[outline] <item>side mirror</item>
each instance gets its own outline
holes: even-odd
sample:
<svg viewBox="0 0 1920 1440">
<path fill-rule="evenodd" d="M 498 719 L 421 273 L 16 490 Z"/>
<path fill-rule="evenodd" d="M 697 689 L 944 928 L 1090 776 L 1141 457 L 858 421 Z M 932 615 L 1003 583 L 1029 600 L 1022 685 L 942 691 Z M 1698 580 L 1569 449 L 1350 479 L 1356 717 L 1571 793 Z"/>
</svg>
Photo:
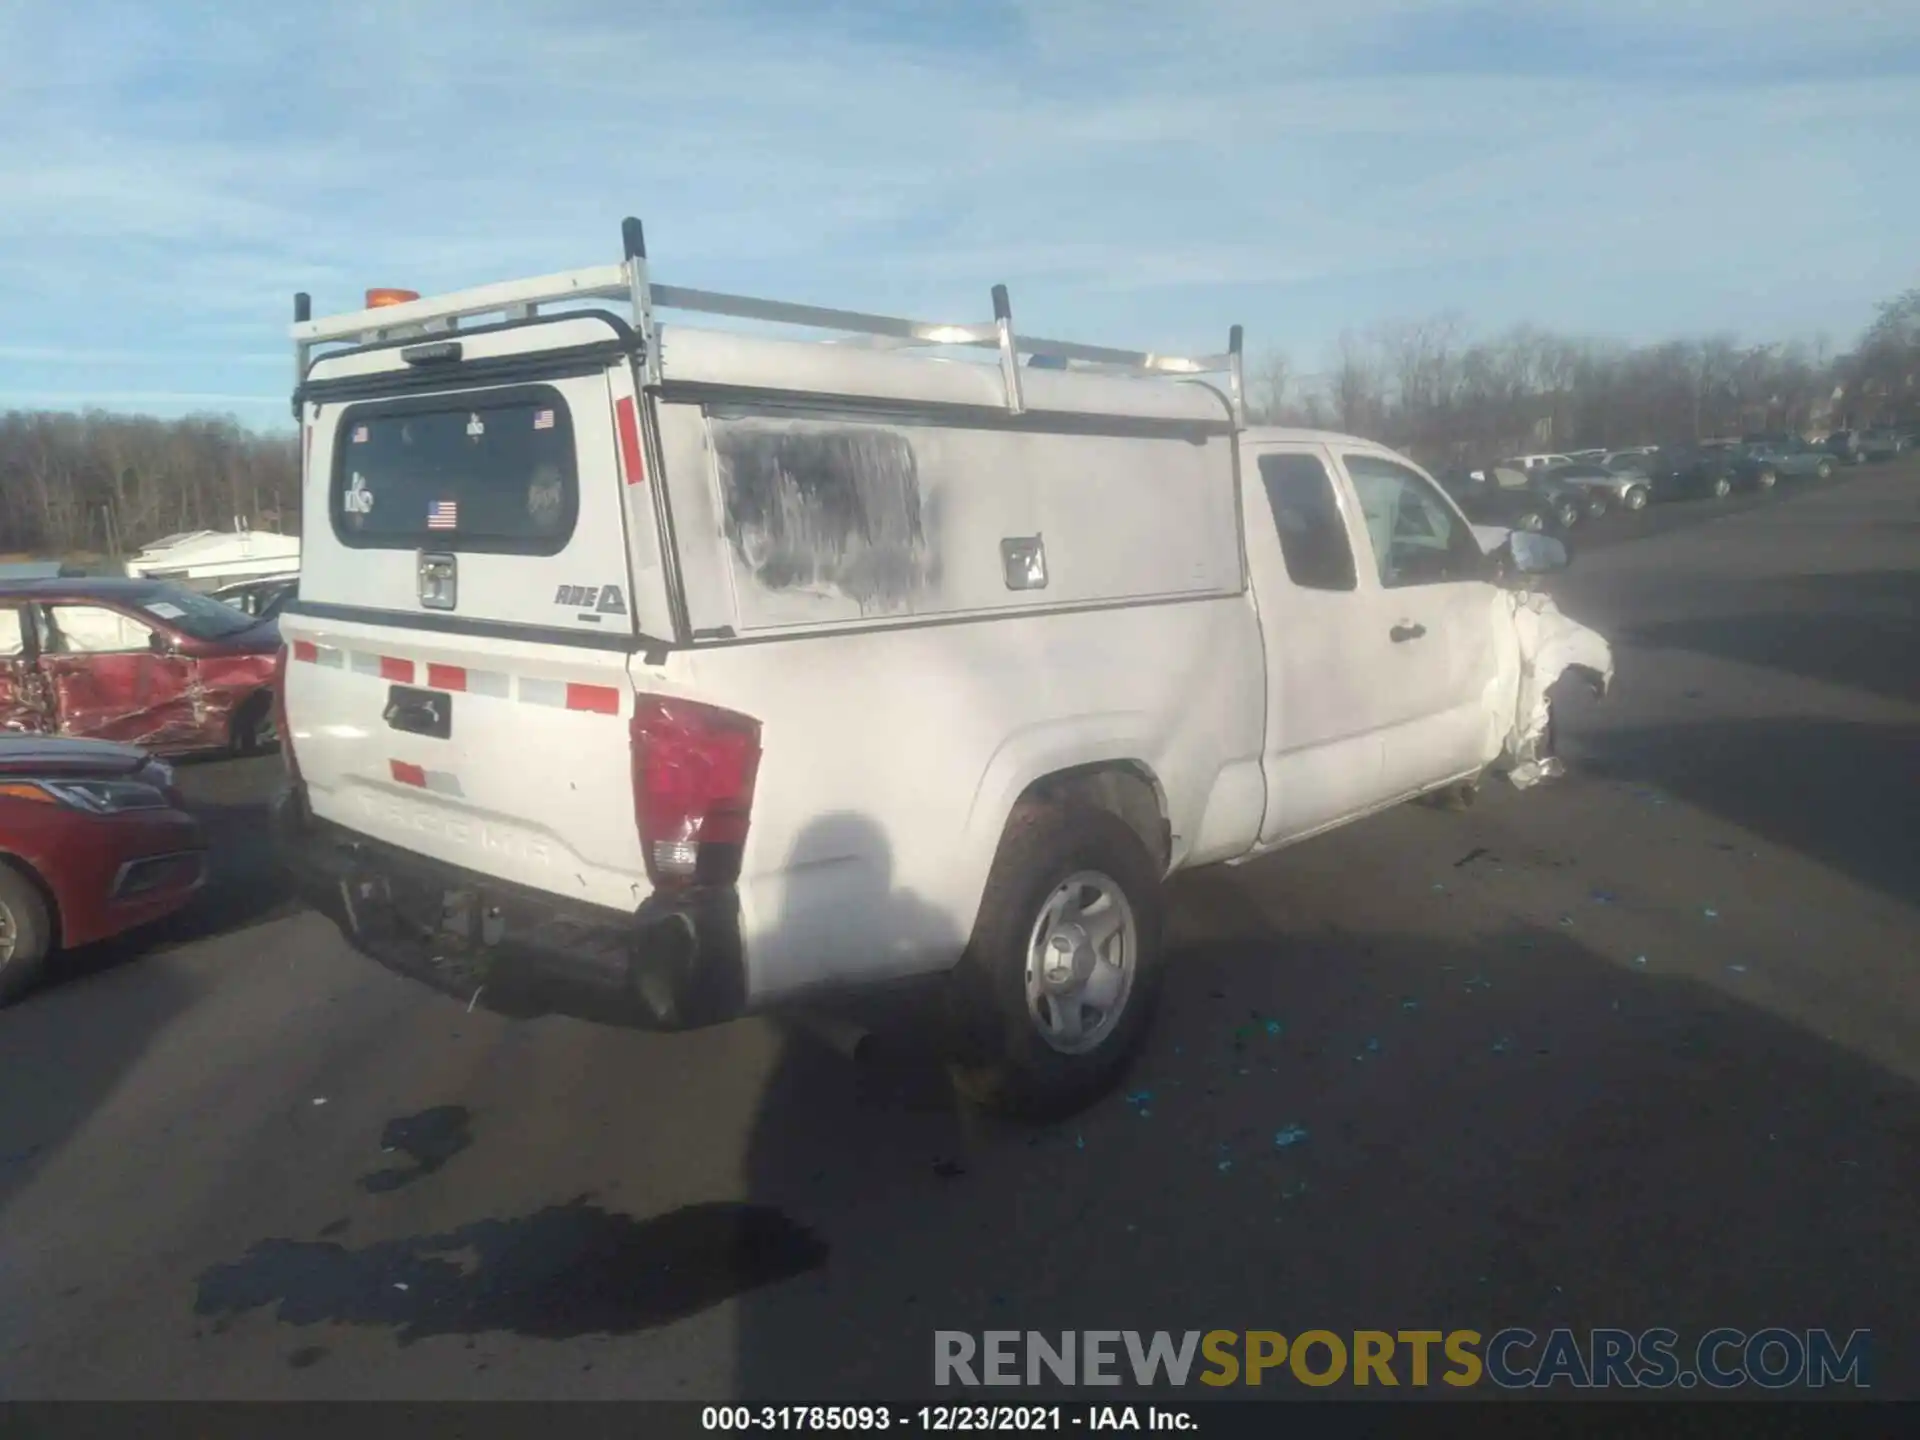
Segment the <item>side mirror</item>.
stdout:
<svg viewBox="0 0 1920 1440">
<path fill-rule="evenodd" d="M 1507 547 L 1516 571 L 1523 574 L 1541 574 L 1565 570 L 1570 563 L 1570 554 L 1564 543 L 1556 537 L 1532 531 L 1515 530 L 1509 538 Z"/>
</svg>

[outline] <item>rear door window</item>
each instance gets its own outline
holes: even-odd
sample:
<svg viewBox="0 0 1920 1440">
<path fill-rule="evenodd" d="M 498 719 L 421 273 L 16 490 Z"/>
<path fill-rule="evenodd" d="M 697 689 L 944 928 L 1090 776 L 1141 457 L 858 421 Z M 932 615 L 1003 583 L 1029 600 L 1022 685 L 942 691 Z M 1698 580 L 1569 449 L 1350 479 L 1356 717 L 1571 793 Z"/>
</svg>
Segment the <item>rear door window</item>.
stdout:
<svg viewBox="0 0 1920 1440">
<path fill-rule="evenodd" d="M 0 660 L 18 659 L 27 653 L 30 631 L 29 613 L 25 606 L 0 606 Z"/>
<path fill-rule="evenodd" d="M 149 651 L 153 646 L 153 628 L 120 611 L 105 607 L 76 604 L 54 604 L 47 609 L 49 637 L 47 649 L 54 654 L 93 654 Z"/>
<path fill-rule="evenodd" d="M 1350 592 L 1357 587 L 1355 562 L 1345 523 L 1338 506 L 1332 479 L 1319 459 L 1311 454 L 1266 454 L 1259 457 L 1258 468 L 1278 533 L 1289 578 L 1301 588 Z"/>
<path fill-rule="evenodd" d="M 372 402 L 347 407 L 339 421 L 329 499 L 334 529 L 342 543 L 353 548 L 423 549 L 553 556 L 567 547 L 580 511 L 573 420 L 561 392 L 549 385 L 530 385 L 460 395 Z"/>
</svg>

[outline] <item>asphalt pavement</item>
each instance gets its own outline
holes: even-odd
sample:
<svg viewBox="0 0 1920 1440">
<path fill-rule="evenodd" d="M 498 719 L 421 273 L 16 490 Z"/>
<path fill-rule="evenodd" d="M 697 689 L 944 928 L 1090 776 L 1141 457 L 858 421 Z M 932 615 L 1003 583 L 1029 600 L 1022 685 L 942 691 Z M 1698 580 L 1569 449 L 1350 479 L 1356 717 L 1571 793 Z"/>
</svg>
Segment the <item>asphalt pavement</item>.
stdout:
<svg viewBox="0 0 1920 1440">
<path fill-rule="evenodd" d="M 933 1330 L 1626 1327 L 1871 1330 L 1875 1395 L 1919 1397 L 1920 971 L 1920 465 L 1904 463 L 1749 502 L 1664 507 L 1595 535 L 1555 587 L 1565 608 L 1615 638 L 1619 683 L 1607 701 L 1570 700 L 1561 722 L 1570 775 L 1524 793 L 1495 781 L 1465 813 L 1411 805 L 1248 866 L 1184 876 L 1176 886 L 1174 965 L 1159 1028 L 1125 1088 L 1074 1122 L 1033 1130 L 972 1116 L 910 1052 L 858 1064 L 770 1020 L 667 1038 L 476 1013 L 384 974 L 280 894 L 266 859 L 261 802 L 277 761 L 193 767 L 187 776 L 216 830 L 222 873 L 205 903 L 144 944 L 102 950 L 0 1017 L 0 1394 L 17 1398 L 911 1398 L 929 1389 Z"/>
</svg>

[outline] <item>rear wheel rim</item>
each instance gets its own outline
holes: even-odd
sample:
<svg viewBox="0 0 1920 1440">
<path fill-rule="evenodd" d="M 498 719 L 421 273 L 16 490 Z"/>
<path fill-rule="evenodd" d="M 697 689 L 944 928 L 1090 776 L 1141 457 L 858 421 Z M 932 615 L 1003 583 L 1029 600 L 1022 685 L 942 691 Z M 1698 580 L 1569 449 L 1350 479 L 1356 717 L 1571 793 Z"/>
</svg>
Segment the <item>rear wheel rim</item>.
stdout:
<svg viewBox="0 0 1920 1440">
<path fill-rule="evenodd" d="M 1644 491 L 1637 489 L 1628 492 L 1625 502 L 1627 508 L 1636 511 L 1644 508 L 1647 502 L 1647 497 Z"/>
<path fill-rule="evenodd" d="M 0 902 L 0 968 L 4 968 L 14 957 L 18 944 L 18 926 L 12 911 L 4 902 Z"/>
<path fill-rule="evenodd" d="M 1049 1048 L 1069 1056 L 1086 1055 L 1106 1042 L 1118 1025 L 1134 988 L 1140 947 L 1137 917 L 1118 882 L 1098 871 L 1081 871 L 1069 876 L 1048 895 L 1030 933 L 1025 970 L 1025 989 L 1029 1018 Z"/>
</svg>

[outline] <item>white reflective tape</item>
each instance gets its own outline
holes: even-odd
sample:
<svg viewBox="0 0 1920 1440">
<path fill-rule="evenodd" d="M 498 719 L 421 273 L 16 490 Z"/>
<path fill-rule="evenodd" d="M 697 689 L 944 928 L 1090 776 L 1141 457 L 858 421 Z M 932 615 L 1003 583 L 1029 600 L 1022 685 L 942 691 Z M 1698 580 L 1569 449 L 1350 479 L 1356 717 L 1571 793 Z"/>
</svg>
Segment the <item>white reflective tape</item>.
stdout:
<svg viewBox="0 0 1920 1440">
<path fill-rule="evenodd" d="M 561 708 L 566 708 L 567 688 L 565 682 L 521 677 L 518 682 L 518 697 L 521 702 Z"/>
<path fill-rule="evenodd" d="M 376 654 L 366 652 L 354 651 L 350 653 L 350 668 L 353 673 L 379 676 L 381 668 L 380 657 Z"/>
<path fill-rule="evenodd" d="M 316 646 L 314 663 L 333 668 L 343 668 L 346 661 L 346 653 L 337 648 L 325 646 Z"/>
<path fill-rule="evenodd" d="M 469 670 L 466 673 L 466 689 L 468 693 L 483 695 L 500 699 L 509 699 L 511 694 L 511 677 L 503 673 Z"/>
<path fill-rule="evenodd" d="M 451 797 L 463 797 L 463 792 L 458 777 L 451 772 L 423 771 L 426 783 L 425 787 L 430 793 Z"/>
</svg>

